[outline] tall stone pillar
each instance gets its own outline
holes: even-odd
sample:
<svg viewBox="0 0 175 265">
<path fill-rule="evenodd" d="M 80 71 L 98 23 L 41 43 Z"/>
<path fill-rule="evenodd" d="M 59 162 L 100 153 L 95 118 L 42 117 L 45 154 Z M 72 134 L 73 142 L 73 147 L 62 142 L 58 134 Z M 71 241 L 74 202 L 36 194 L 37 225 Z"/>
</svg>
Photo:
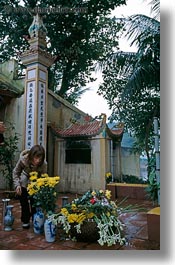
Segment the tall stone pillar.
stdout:
<svg viewBox="0 0 175 265">
<path fill-rule="evenodd" d="M 47 48 L 46 37 L 47 31 L 40 16 L 36 14 L 33 19 L 33 21 L 28 31 L 29 35 L 28 41 L 30 45 L 29 49 L 20 54 L 20 58 L 22 62 L 26 67 L 25 90 L 25 148 L 30 149 L 33 145 L 37 144 L 42 145 L 46 150 L 47 124 L 47 101 L 48 91 L 47 93 L 48 85 L 48 67 L 52 65 L 55 59 L 52 55 L 47 52 Z"/>
</svg>

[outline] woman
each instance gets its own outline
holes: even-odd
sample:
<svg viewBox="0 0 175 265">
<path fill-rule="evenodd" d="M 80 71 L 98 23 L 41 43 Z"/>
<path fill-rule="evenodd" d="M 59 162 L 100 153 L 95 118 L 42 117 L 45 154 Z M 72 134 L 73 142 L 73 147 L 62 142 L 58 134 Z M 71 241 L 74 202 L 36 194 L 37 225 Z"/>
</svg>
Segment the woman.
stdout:
<svg viewBox="0 0 175 265">
<path fill-rule="evenodd" d="M 35 145 L 29 150 L 25 150 L 21 152 L 20 157 L 13 171 L 13 179 L 15 190 L 19 198 L 21 206 L 21 220 L 23 223 L 23 228 L 29 228 L 30 226 L 30 217 L 35 213 L 35 209 L 32 205 L 32 199 L 30 199 L 30 205 L 29 202 L 29 196 L 27 190 L 27 186 L 29 182 L 30 172 L 35 171 L 37 171 L 39 176 L 42 174 L 47 173 L 47 164 L 45 161 L 45 152 L 44 148 L 40 145 Z M 31 210 L 30 208 L 31 205 Z"/>
</svg>

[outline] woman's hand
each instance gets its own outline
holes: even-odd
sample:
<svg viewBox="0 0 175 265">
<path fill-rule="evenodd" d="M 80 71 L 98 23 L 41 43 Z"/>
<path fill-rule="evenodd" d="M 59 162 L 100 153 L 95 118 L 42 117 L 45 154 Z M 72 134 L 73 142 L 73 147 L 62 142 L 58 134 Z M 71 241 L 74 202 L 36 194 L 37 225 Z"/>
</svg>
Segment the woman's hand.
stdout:
<svg viewBox="0 0 175 265">
<path fill-rule="evenodd" d="M 22 191 L 21 186 L 17 186 L 16 191 L 17 195 L 21 195 Z"/>
</svg>

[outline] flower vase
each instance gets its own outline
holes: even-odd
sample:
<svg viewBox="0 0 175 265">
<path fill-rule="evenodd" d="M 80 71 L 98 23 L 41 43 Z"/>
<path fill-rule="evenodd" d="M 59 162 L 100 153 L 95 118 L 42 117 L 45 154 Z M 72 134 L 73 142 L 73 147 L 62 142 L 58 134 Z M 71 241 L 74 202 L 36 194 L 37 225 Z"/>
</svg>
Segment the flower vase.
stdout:
<svg viewBox="0 0 175 265">
<path fill-rule="evenodd" d="M 44 223 L 44 227 L 45 239 L 47 242 L 54 242 L 56 238 L 56 225 L 54 225 L 52 221 L 51 221 L 46 218 Z"/>
<path fill-rule="evenodd" d="M 36 212 L 33 216 L 33 225 L 34 233 L 39 234 L 43 234 L 44 232 L 44 221 L 45 219 L 44 214 L 41 208 L 39 207 L 36 208 Z"/>
<path fill-rule="evenodd" d="M 4 218 L 4 230 L 7 231 L 11 231 L 13 229 L 12 226 L 14 222 L 14 217 L 12 213 L 12 210 L 14 206 L 12 205 L 7 205 L 6 208 L 6 212 Z"/>
</svg>

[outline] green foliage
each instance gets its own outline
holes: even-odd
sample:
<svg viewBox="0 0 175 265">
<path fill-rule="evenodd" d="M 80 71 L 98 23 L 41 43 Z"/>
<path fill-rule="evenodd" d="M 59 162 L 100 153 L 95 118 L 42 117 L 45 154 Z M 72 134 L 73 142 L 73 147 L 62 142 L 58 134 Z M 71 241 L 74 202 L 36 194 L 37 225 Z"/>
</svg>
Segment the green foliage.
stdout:
<svg viewBox="0 0 175 265">
<path fill-rule="evenodd" d="M 45 11 L 43 20 L 48 32 L 48 51 L 52 54 L 57 56 L 56 61 L 49 71 L 49 88 L 61 96 L 73 103 L 77 103 L 76 98 L 77 92 L 85 86 L 89 82 L 93 81 L 91 74 L 94 69 L 94 62 L 98 60 L 102 60 L 106 55 L 112 52 L 114 48 L 116 49 L 118 45 L 118 34 L 121 24 L 112 19 L 108 16 L 115 7 L 125 4 L 126 0 L 92 0 L 88 1 L 80 0 L 68 0 L 70 1 L 56 0 L 35 1 L 27 0 L 24 1 L 24 8 L 20 4 L 20 0 L 9 1 L 5 0 L 1 3 L 0 12 L 1 19 L 0 26 L 0 44 L 1 42 L 0 57 L 1 61 L 7 60 L 11 57 L 17 56 L 19 52 L 23 51 L 28 47 L 28 43 L 24 37 L 28 34 L 28 29 L 32 22 L 32 14 L 35 7 L 48 9 L 61 7 L 76 8 L 86 8 L 87 12 L 68 12 L 66 13 Z"/>
<path fill-rule="evenodd" d="M 134 184 L 147 184 L 148 182 L 149 181 L 145 181 L 135 176 L 129 175 L 123 175 L 122 178 L 122 182 Z"/>
<path fill-rule="evenodd" d="M 107 101 L 110 109 L 112 110 L 111 121 L 115 120 L 120 121 L 125 123 L 125 128 L 134 134 L 137 139 L 137 147 L 139 147 L 139 151 L 145 151 L 149 160 L 149 154 L 153 147 L 153 117 L 160 117 L 160 24 L 157 20 L 141 15 L 135 15 L 127 19 L 121 19 L 124 23 L 123 29 L 124 33 L 130 41 L 132 46 L 134 43 L 138 48 L 137 52 L 124 52 L 120 51 L 112 54 L 105 59 L 101 65 L 104 80 L 103 84 L 99 87 L 98 94 L 103 96 Z"/>
<path fill-rule="evenodd" d="M 10 122 L 9 125 L 7 129 L 7 133 L 4 137 L 4 141 L 3 144 L 0 145 L 0 155 L 1 167 L 0 167 L 2 174 L 6 181 L 7 189 L 8 187 L 11 191 L 13 188 L 13 170 L 15 161 L 15 157 L 16 153 L 18 150 L 19 135 L 15 132 L 15 128 Z"/>
</svg>

